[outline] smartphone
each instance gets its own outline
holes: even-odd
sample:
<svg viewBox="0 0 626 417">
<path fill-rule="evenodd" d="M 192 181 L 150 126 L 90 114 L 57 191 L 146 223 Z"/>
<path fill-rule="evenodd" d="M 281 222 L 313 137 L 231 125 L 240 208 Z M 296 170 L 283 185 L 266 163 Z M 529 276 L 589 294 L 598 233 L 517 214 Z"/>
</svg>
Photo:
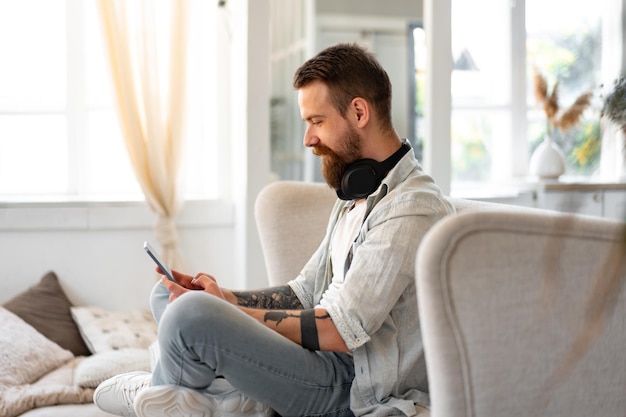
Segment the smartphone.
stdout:
<svg viewBox="0 0 626 417">
<path fill-rule="evenodd" d="M 146 252 L 153 260 L 156 264 L 167 277 L 169 279 L 172 281 L 175 281 L 171 271 L 163 261 L 159 255 L 150 244 L 149 242 L 145 241 L 144 244 L 144 249 Z"/>
</svg>

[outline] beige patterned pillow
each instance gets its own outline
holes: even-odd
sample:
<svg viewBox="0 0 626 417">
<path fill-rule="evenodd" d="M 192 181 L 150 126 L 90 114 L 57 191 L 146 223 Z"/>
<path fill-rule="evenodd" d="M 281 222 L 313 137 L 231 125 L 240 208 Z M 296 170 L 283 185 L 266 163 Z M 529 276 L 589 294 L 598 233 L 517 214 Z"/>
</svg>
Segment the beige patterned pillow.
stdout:
<svg viewBox="0 0 626 417">
<path fill-rule="evenodd" d="M 14 386 L 31 383 L 73 358 L 73 354 L 69 351 L 62 348 L 38 332 L 30 325 L 7 309 L 0 307 L 0 386 Z"/>
<path fill-rule="evenodd" d="M 150 311 L 146 309 L 122 311 L 112 311 L 93 306 L 71 307 L 72 316 L 78 327 L 91 353 L 97 353 L 128 348 L 137 348 L 146 349 L 156 340 L 157 326 Z"/>
</svg>

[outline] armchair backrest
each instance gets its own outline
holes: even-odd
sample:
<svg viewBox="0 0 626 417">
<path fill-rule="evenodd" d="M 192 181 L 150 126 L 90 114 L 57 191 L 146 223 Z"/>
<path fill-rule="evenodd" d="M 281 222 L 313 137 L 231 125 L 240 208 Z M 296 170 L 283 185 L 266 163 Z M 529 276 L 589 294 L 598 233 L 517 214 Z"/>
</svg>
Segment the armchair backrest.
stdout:
<svg viewBox="0 0 626 417">
<path fill-rule="evenodd" d="M 293 181 L 276 181 L 263 188 L 257 197 L 255 204 L 255 216 L 264 256 L 270 286 L 276 286 L 281 285 L 296 277 L 302 268 L 320 244 L 324 236 L 331 210 L 337 198 L 336 194 L 326 183 L 317 183 Z"/>
<path fill-rule="evenodd" d="M 416 266 L 418 301 L 429 378 L 432 417 L 457 417 L 548 416 L 552 417 L 621 416 L 626 412 L 626 288 L 623 283 L 609 288 L 609 311 L 588 351 L 583 349 L 589 337 L 578 338 L 585 328 L 588 303 L 598 284 L 608 277 L 603 268 L 616 246 L 622 242 L 623 224 L 594 218 L 537 211 L 508 212 L 479 210 L 446 217 L 428 232 L 418 250 Z M 581 357 L 569 356 L 575 343 L 583 353 Z M 625 254 L 626 247 L 621 247 L 620 253 Z"/>
</svg>

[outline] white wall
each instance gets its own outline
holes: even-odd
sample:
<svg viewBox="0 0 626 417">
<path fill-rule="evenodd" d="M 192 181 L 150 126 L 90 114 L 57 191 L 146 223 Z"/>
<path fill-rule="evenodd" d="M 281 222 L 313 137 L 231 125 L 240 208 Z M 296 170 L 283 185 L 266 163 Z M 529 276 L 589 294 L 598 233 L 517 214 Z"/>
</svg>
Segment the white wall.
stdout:
<svg viewBox="0 0 626 417">
<path fill-rule="evenodd" d="M 34 284 L 50 269 L 56 272 L 64 288 L 74 303 L 83 305 L 94 304 L 109 308 L 129 308 L 147 305 L 149 292 L 156 280 L 153 264 L 142 248 L 144 239 L 155 241 L 152 228 L 156 218 L 143 203 L 54 203 L 46 205 L 0 205 L 0 257 L 2 268 L 0 276 L 0 303 Z M 217 201 L 213 202 L 190 202 L 185 205 L 178 219 L 180 238 L 180 248 L 189 272 L 203 271 L 214 274 L 226 285 L 233 282 L 233 235 L 234 211 L 231 203 Z"/>
</svg>

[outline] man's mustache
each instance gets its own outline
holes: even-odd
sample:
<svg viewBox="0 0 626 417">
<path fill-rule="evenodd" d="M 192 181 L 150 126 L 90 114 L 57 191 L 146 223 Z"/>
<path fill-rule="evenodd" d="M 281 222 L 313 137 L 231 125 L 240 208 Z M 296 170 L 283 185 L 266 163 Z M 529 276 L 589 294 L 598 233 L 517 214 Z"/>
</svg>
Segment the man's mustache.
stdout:
<svg viewBox="0 0 626 417">
<path fill-rule="evenodd" d="M 335 153 L 328 147 L 324 145 L 317 145 L 312 148 L 312 153 L 317 156 L 331 155 L 335 155 Z"/>
</svg>

